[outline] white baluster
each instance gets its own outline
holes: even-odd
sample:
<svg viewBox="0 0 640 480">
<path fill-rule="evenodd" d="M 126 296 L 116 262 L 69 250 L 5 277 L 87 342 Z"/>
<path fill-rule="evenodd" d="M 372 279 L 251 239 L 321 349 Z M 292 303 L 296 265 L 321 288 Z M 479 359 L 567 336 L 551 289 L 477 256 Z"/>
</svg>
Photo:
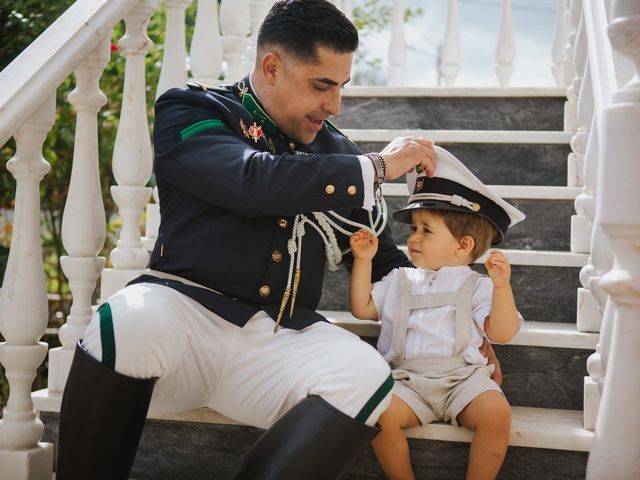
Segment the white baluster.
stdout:
<svg viewBox="0 0 640 480">
<path fill-rule="evenodd" d="M 446 30 L 442 47 L 440 54 L 440 59 L 439 72 L 444 81 L 447 86 L 452 86 L 455 82 L 458 72 L 459 53 L 458 32 L 458 0 L 449 0 L 448 5 L 448 10 Z"/>
<path fill-rule="evenodd" d="M 567 186 L 578 187 L 583 185 L 583 160 L 589 128 L 593 114 L 594 104 L 593 93 L 590 88 L 583 92 L 581 87 L 587 61 L 587 54 L 588 46 L 585 31 L 583 17 L 579 21 L 579 26 L 575 40 L 573 57 L 574 65 L 574 77 L 571 82 L 571 96 L 577 98 L 575 109 L 576 121 L 575 128 L 576 132 L 571 141 L 572 152 L 567 156 Z M 587 245 L 591 234 L 587 234 L 584 239 Z"/>
<path fill-rule="evenodd" d="M 51 167 L 42 156 L 42 146 L 48 132 L 54 124 L 55 112 L 55 92 L 38 109 L 15 134 L 16 154 L 6 165 L 16 181 L 15 212 L 11 246 L 0 299 L 0 331 L 7 341 L 0 343 L 0 357 L 10 389 L 10 395 L 0 423 L 0 476 L 11 480 L 50 479 L 52 470 L 53 448 L 51 444 L 40 443 L 44 430 L 42 422 L 36 417 L 30 392 L 38 367 L 44 360 L 48 347 L 47 343 L 39 341 L 45 331 L 48 321 L 48 310 L 41 242 L 39 182 Z"/>
<path fill-rule="evenodd" d="M 222 44 L 225 62 L 227 67 L 225 71 L 225 83 L 231 83 L 239 80 L 248 72 L 242 71 L 242 61 L 246 48 L 250 31 L 250 23 L 249 0 L 222 0 L 220 11 L 220 24 L 222 36 Z"/>
<path fill-rule="evenodd" d="M 552 60 L 553 64 L 552 71 L 557 86 L 566 86 L 567 79 L 563 79 L 563 60 L 565 47 L 568 42 L 569 32 L 568 9 L 567 0 L 557 0 L 556 22 L 556 26 L 553 45 L 552 48 Z"/>
<path fill-rule="evenodd" d="M 62 238 L 65 249 L 69 255 L 60 258 L 63 271 L 68 279 L 73 298 L 70 314 L 58 333 L 62 347 L 51 349 L 49 355 L 48 392 L 63 392 L 77 340 L 81 339 L 92 314 L 92 294 L 96 286 L 96 280 L 104 268 L 105 258 L 97 256 L 103 247 L 106 234 L 105 214 L 100 182 L 97 114 L 107 100 L 99 87 L 100 77 L 109 59 L 109 42 L 105 41 L 95 49 L 75 71 L 76 87 L 68 96 L 69 102 L 76 108 L 77 114 L 73 161 L 70 183 L 62 223 Z"/>
<path fill-rule="evenodd" d="M 147 251 L 151 252 L 153 249 L 158 236 L 160 221 L 160 211 L 158 191 L 157 187 L 154 187 L 152 193 L 152 197 L 155 203 L 147 203 L 146 209 L 145 236 L 142 238 L 143 246 Z"/>
<path fill-rule="evenodd" d="M 192 0 L 163 0 L 167 11 L 166 31 L 162 65 L 156 93 L 156 99 L 164 92 L 173 87 L 183 86 L 186 82 L 187 78 L 186 55 L 185 18 L 185 9 L 190 5 Z"/>
<path fill-rule="evenodd" d="M 127 31 L 119 42 L 122 53 L 126 58 L 123 99 L 119 125 L 116 136 L 113 154 L 113 172 L 118 186 L 111 186 L 111 194 L 118 207 L 118 212 L 122 220 L 122 228 L 117 245 L 109 256 L 114 269 L 103 272 L 101 284 L 101 298 L 106 298 L 130 279 L 137 276 L 139 270 L 146 266 L 149 256 L 148 252 L 142 248 L 139 224 L 142 212 L 151 194 L 151 188 L 145 186 L 150 177 L 152 169 L 152 155 L 147 116 L 145 72 L 145 56 L 152 44 L 145 32 L 151 15 L 157 6 L 157 0 L 142 0 L 124 18 Z"/>
<path fill-rule="evenodd" d="M 507 86 L 513 72 L 513 62 L 515 55 L 515 44 L 512 23 L 512 4 L 511 0 L 503 0 L 502 5 L 502 10 L 500 32 L 496 52 L 496 66 L 495 70 L 498 80 L 500 86 Z"/>
<path fill-rule="evenodd" d="M 612 314 L 610 350 L 600 408 L 596 423 L 595 434 L 587 469 L 587 479 L 626 479 L 637 478 L 640 467 L 640 411 L 638 404 L 640 393 L 640 378 L 637 367 L 640 362 L 640 208 L 640 163 L 638 159 L 640 140 L 638 129 L 640 122 L 640 3 L 636 0 L 613 0 L 608 34 L 614 49 L 633 60 L 636 72 L 631 81 L 613 95 L 612 102 L 603 112 L 602 154 L 607 158 L 606 168 L 600 170 L 600 180 L 597 200 L 602 228 L 611 241 L 614 258 L 613 268 L 601 278 L 600 283 L 609 294 Z"/>
<path fill-rule="evenodd" d="M 563 84 L 575 81 L 574 68 L 574 54 L 578 28 L 582 11 L 582 0 L 570 0 L 569 17 L 570 26 L 569 43 L 565 46 L 563 66 Z M 576 85 L 572 83 L 567 90 L 567 101 L 564 106 L 564 131 L 569 132 L 575 132 L 577 128 L 577 107 L 578 91 L 575 87 Z"/>
<path fill-rule="evenodd" d="M 343 2 L 341 10 L 349 20 L 353 20 L 353 12 L 352 1 L 350 0 L 343 0 Z"/>
<path fill-rule="evenodd" d="M 223 57 L 218 16 L 218 5 L 217 0 L 198 0 L 195 24 L 190 50 L 190 62 L 191 74 L 194 80 L 213 85 L 217 84 L 219 78 L 222 72 L 222 65 Z"/>
<path fill-rule="evenodd" d="M 404 84 L 404 72 L 406 60 L 406 42 L 404 32 L 404 13 L 405 11 L 404 0 L 394 0 L 394 5 L 391 36 L 389 50 L 389 84 L 396 86 Z"/>
<path fill-rule="evenodd" d="M 267 13 L 273 4 L 267 0 L 250 0 L 250 27 L 251 35 L 248 40 L 247 47 L 242 63 L 242 72 L 249 72 L 253 68 L 256 56 L 258 30 Z"/>
</svg>

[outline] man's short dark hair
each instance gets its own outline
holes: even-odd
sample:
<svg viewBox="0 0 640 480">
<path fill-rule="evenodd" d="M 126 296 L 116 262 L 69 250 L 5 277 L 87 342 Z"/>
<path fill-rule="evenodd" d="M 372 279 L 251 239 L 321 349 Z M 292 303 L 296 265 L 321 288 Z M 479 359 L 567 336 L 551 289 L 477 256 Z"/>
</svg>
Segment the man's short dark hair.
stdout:
<svg viewBox="0 0 640 480">
<path fill-rule="evenodd" d="M 353 24 L 337 7 L 327 0 L 279 0 L 273 6 L 265 18 L 259 30 L 257 44 L 259 49 L 264 49 L 270 46 L 279 46 L 297 59 L 306 62 L 315 62 L 317 58 L 317 47 L 321 46 L 329 49 L 337 53 L 352 53 L 357 49 L 359 43 L 357 30 Z"/>
</svg>

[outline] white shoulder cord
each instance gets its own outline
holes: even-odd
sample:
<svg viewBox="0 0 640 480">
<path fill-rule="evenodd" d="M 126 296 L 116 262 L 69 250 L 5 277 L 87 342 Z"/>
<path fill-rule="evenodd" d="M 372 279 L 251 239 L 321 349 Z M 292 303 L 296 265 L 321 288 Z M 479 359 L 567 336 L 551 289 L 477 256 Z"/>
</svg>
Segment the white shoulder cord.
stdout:
<svg viewBox="0 0 640 480">
<path fill-rule="evenodd" d="M 344 217 L 332 211 L 324 212 L 311 212 L 317 222 L 302 213 L 295 216 L 292 235 L 287 244 L 287 249 L 290 256 L 290 261 L 288 279 L 274 329 L 276 334 L 286 305 L 291 297 L 290 318 L 293 314 L 296 296 L 301 274 L 302 240 L 305 233 L 305 224 L 309 225 L 317 231 L 325 245 L 325 253 L 329 270 L 334 272 L 340 268 L 343 255 L 351 250 L 340 251 L 334 229 L 348 237 L 360 229 L 367 229 L 378 235 L 384 230 L 387 220 L 387 210 L 384 198 L 376 198 L 376 208 L 377 214 L 374 221 L 371 210 L 368 214 L 369 218 L 369 225 L 364 225 Z M 348 230 L 335 222 L 331 217 L 347 225 L 354 227 L 353 231 Z"/>
</svg>

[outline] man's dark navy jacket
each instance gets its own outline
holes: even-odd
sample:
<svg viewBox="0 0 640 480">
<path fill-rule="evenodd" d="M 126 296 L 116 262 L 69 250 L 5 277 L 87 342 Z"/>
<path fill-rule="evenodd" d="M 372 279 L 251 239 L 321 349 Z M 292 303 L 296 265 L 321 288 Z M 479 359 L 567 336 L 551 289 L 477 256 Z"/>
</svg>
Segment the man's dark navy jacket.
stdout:
<svg viewBox="0 0 640 480">
<path fill-rule="evenodd" d="M 297 214 L 333 210 L 358 222 L 368 224 L 368 213 L 362 209 L 364 189 L 357 147 L 327 122 L 310 145 L 301 145 L 284 136 L 262 108 L 246 80 L 232 86 L 217 88 L 206 88 L 193 85 L 169 90 L 156 101 L 154 126 L 155 170 L 160 202 L 161 221 L 157 240 L 150 261 L 150 268 L 176 275 L 217 291 L 222 294 L 172 281 L 144 276 L 131 282 L 150 281 L 170 286 L 195 299 L 230 322 L 242 326 L 256 311 L 263 310 L 276 318 L 289 274 L 290 255 L 287 250 L 287 241 L 291 238 L 294 218 Z M 324 318 L 315 312 L 320 300 L 325 266 L 325 246 L 319 234 L 307 225 L 302 248 L 301 274 L 293 318 L 283 316 L 282 327 L 300 329 Z M 396 248 L 388 226 L 380 237 L 379 250 L 374 260 L 373 281 L 378 280 L 395 267 L 407 264 L 406 256 Z M 336 231 L 339 245 L 344 251 L 348 246 L 348 238 Z M 349 270 L 353 259 L 349 253 L 342 260 Z"/>
</svg>

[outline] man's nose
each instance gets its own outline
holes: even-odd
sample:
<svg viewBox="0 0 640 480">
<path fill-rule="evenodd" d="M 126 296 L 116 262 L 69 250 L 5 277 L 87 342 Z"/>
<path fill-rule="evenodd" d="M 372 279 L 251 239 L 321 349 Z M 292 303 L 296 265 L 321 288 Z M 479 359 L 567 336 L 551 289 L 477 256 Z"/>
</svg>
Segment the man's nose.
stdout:
<svg viewBox="0 0 640 480">
<path fill-rule="evenodd" d="M 337 89 L 329 93 L 323 105 L 323 109 L 331 115 L 334 116 L 340 114 L 341 100 L 341 90 Z"/>
</svg>

